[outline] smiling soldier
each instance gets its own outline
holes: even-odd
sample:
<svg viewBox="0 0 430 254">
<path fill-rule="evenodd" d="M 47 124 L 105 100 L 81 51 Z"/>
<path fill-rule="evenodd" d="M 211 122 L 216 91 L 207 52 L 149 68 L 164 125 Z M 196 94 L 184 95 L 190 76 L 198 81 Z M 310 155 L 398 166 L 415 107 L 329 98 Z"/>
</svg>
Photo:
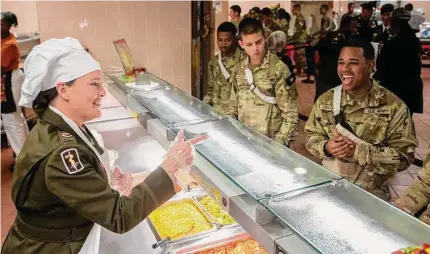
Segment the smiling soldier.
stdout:
<svg viewBox="0 0 430 254">
<path fill-rule="evenodd" d="M 323 159 L 323 165 L 330 170 L 364 189 L 385 200 L 390 200 L 390 193 L 388 187 L 388 180 L 398 172 L 406 169 L 414 161 L 414 150 L 417 145 L 413 123 L 406 105 L 397 97 L 374 81 L 370 77 L 374 64 L 374 50 L 369 41 L 352 40 L 342 48 L 338 62 L 338 74 L 343 84 L 330 90 L 321 96 L 314 105 L 305 127 L 307 138 L 306 148 L 313 154 Z"/>
</svg>

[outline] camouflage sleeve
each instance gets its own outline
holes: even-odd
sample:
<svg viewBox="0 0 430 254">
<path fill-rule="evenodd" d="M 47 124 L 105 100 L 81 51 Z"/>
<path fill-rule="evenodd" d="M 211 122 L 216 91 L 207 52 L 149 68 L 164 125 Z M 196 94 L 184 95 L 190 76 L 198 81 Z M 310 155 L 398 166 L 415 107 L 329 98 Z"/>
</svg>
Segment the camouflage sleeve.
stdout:
<svg viewBox="0 0 430 254">
<path fill-rule="evenodd" d="M 99 162 L 88 149 L 83 146 L 77 144 L 61 146 L 53 152 L 48 161 L 45 171 L 45 176 L 47 188 L 58 200 L 76 211 L 76 212 L 107 229 L 116 233 L 124 233 L 132 229 L 147 217 L 154 210 L 172 197 L 175 193 L 173 184 L 166 172 L 161 168 L 154 170 L 144 181 L 133 188 L 129 196 L 122 196 L 108 184 L 96 170 L 99 170 Z"/>
<path fill-rule="evenodd" d="M 325 131 L 319 119 L 321 119 L 321 112 L 319 106 L 319 99 L 315 104 L 314 104 L 308 119 L 305 125 L 306 143 L 306 147 L 309 152 L 313 155 L 319 158 L 326 159 L 330 157 L 324 152 L 324 148 L 325 144 L 329 141 L 330 137 Z"/>
<path fill-rule="evenodd" d="M 407 188 L 405 192 L 394 204 L 403 210 L 411 214 L 415 214 L 416 213 L 426 206 L 430 204 L 430 144 L 429 146 L 426 158 L 424 162 L 423 167 L 419 172 L 418 178 L 412 185 Z"/>
<path fill-rule="evenodd" d="M 287 67 L 283 64 L 280 78 L 277 82 L 275 86 L 276 91 L 275 92 L 276 103 L 279 108 L 281 112 L 281 116 L 283 120 L 279 132 L 275 136 L 275 140 L 280 143 L 288 145 L 293 140 L 296 135 L 298 131 L 299 119 L 299 114 L 298 95 L 295 83 L 288 84 L 287 79 L 290 78 L 291 74 Z"/>
<path fill-rule="evenodd" d="M 208 83 L 206 95 L 204 96 L 203 101 L 208 104 L 212 106 L 213 104 L 213 99 L 215 83 L 215 79 L 213 73 L 213 68 L 211 62 L 210 62 L 208 66 Z"/>
<path fill-rule="evenodd" d="M 238 117 L 238 98 L 236 77 L 236 73 L 233 71 L 231 75 L 229 80 L 231 83 L 231 90 L 230 97 L 229 110 L 228 115 L 232 117 L 237 119 Z"/>
<path fill-rule="evenodd" d="M 376 173 L 384 175 L 394 175 L 396 172 L 404 170 L 409 167 L 414 160 L 414 150 L 418 142 L 416 138 L 412 119 L 405 104 L 401 103 L 399 106 L 388 126 L 385 143 L 385 146 L 377 146 L 369 144 L 357 144 L 353 159 L 357 161 L 362 166 L 367 170 Z"/>
</svg>

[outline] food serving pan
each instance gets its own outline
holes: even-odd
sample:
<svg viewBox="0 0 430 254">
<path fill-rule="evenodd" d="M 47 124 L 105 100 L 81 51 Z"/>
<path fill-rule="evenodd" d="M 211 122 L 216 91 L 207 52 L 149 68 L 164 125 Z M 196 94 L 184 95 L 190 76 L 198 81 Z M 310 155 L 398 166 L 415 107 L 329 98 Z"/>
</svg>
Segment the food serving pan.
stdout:
<svg viewBox="0 0 430 254">
<path fill-rule="evenodd" d="M 164 204 L 162 207 L 182 202 L 188 202 L 194 206 L 204 217 L 206 221 L 212 224 L 211 229 L 200 232 L 196 234 L 191 235 L 182 237 L 177 239 L 162 238 L 160 233 L 149 216 L 147 219 L 149 226 L 155 237 L 158 242 L 153 245 L 153 248 L 157 248 L 159 246 L 163 246 L 166 244 L 170 244 L 177 243 L 183 241 L 188 241 L 198 237 L 215 231 L 218 229 L 211 217 L 205 211 L 200 204 L 190 197 L 179 197 L 171 200 Z"/>
<path fill-rule="evenodd" d="M 181 188 L 186 192 L 199 191 L 201 191 L 203 188 L 195 181 L 191 182 L 194 183 L 199 187 L 192 188 L 190 187 L 190 183 L 187 183 L 183 181 L 175 174 L 176 179 Z"/>
<path fill-rule="evenodd" d="M 214 249 L 223 247 L 238 242 L 242 242 L 248 240 L 253 239 L 248 233 L 244 232 L 242 233 L 236 234 L 220 239 L 211 242 L 200 244 L 195 244 L 191 246 L 187 247 L 185 247 L 174 252 L 177 254 L 194 254 Z"/>
<path fill-rule="evenodd" d="M 195 199 L 196 203 L 202 208 L 211 219 L 213 221 L 216 223 L 218 223 L 217 222 L 213 216 L 208 212 L 200 202 L 200 200 L 206 196 L 210 196 L 207 194 L 200 194 L 192 197 Z M 236 223 L 226 225 L 222 225 L 223 230 L 224 229 L 227 229 L 235 227 L 239 225 L 235 219 Z M 218 202 L 217 204 L 219 205 Z"/>
</svg>

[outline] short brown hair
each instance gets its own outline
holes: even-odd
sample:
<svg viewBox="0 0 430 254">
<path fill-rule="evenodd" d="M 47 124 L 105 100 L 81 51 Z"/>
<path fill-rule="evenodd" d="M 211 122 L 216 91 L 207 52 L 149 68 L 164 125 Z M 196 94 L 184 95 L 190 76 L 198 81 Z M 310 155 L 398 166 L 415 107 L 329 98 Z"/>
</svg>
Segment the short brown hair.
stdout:
<svg viewBox="0 0 430 254">
<path fill-rule="evenodd" d="M 245 35 L 249 35 L 257 33 L 260 33 L 264 35 L 264 29 L 261 22 L 255 19 L 250 18 L 246 18 L 242 20 L 239 25 L 239 35 L 241 36 Z"/>
</svg>

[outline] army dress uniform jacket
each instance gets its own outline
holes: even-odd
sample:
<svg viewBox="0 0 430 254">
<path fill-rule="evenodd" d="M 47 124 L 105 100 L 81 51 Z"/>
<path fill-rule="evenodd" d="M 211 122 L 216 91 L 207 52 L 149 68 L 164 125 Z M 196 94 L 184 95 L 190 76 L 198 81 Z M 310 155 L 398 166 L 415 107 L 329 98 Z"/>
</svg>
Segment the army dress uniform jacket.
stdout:
<svg viewBox="0 0 430 254">
<path fill-rule="evenodd" d="M 218 58 L 221 53 L 218 54 L 209 63 L 209 73 L 208 82 L 207 93 L 203 101 L 223 113 L 228 114 L 229 106 L 229 102 L 231 89 L 231 85 L 229 80 L 225 77 L 219 65 Z M 245 59 L 245 55 L 241 49 L 237 48 L 233 57 L 227 59 L 221 56 L 222 63 L 229 75 L 231 74 L 235 65 L 239 62 Z"/>
<path fill-rule="evenodd" d="M 426 156 L 423 163 L 423 167 L 418 173 L 418 178 L 412 185 L 408 187 L 403 195 L 397 200 L 394 204 L 408 213 L 414 215 L 420 212 L 423 208 L 427 208 L 419 217 L 422 221 L 430 225 L 430 145 L 429 145 Z"/>
<path fill-rule="evenodd" d="M 390 200 L 388 185 L 388 180 L 398 172 L 406 169 L 414 161 L 414 150 L 418 142 L 416 138 L 412 119 L 405 104 L 392 93 L 374 81 L 370 90 L 364 98 L 358 99 L 353 98 L 342 90 L 341 107 L 341 114 L 343 111 L 343 118 L 349 125 L 356 136 L 365 143 L 357 143 L 353 158 L 342 160 L 346 164 L 340 169 L 328 168 L 332 171 L 368 191 L 385 200 Z M 336 159 L 325 153 L 324 146 L 332 136 L 336 123 L 333 106 L 334 89 L 331 89 L 320 97 L 314 105 L 305 127 L 305 132 L 307 136 L 306 148 L 314 155 L 330 162 Z"/>
<path fill-rule="evenodd" d="M 13 177 L 12 198 L 17 210 L 17 217 L 3 245 L 2 253 L 8 254 L 15 253 L 36 253 L 41 254 L 62 253 L 78 253 L 89 233 L 94 223 L 116 233 L 124 233 L 132 229 L 143 220 L 154 210 L 175 194 L 174 188 L 169 176 L 162 168 L 158 168 L 147 177 L 145 181 L 136 186 L 128 197 L 120 195 L 118 191 L 112 189 L 107 180 L 107 175 L 96 155 L 59 115 L 47 108 L 29 135 L 17 160 Z M 89 139 L 95 146 L 97 150 L 101 149 L 88 131 L 86 131 Z"/>
<path fill-rule="evenodd" d="M 268 52 L 260 65 L 252 70 L 253 82 L 257 90 L 266 96 L 269 96 L 275 99 L 275 103 L 268 103 L 256 94 L 251 88 L 245 73 L 245 68 L 249 68 L 249 58 L 245 58 L 242 62 L 238 63 L 233 72 L 231 78 L 232 86 L 230 104 L 230 115 L 236 118 L 249 127 L 254 129 L 260 133 L 269 137 L 282 144 L 289 144 L 297 133 L 299 120 L 298 115 L 299 115 L 298 96 L 295 83 L 295 78 L 285 64 L 273 53 Z"/>
</svg>

